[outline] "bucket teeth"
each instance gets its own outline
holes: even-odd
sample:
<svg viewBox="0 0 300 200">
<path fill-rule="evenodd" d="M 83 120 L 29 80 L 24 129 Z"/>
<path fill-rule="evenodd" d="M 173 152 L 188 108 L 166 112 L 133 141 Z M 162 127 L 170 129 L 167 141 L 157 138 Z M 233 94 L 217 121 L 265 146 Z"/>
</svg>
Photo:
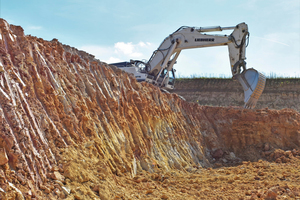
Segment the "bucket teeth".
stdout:
<svg viewBox="0 0 300 200">
<path fill-rule="evenodd" d="M 258 72 L 259 77 L 258 78 L 258 82 L 253 92 L 250 96 L 250 97 L 247 102 L 246 101 L 244 107 L 249 109 L 253 109 L 256 105 L 256 104 L 264 89 L 266 80 L 266 77 L 262 74 Z"/>
<path fill-rule="evenodd" d="M 255 107 L 258 100 L 264 89 L 266 80 L 265 76 L 256 70 L 252 68 L 251 68 L 242 72 L 241 74 L 235 75 L 235 78 L 239 81 L 242 86 L 244 90 L 244 101 L 245 103 L 244 108 L 252 109 Z"/>
</svg>

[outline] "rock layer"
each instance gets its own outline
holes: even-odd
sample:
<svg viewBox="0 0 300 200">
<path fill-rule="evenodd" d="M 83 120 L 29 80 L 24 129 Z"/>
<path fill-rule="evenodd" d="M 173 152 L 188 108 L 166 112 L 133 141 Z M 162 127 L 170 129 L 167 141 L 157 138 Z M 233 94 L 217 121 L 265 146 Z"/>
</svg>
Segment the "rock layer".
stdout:
<svg viewBox="0 0 300 200">
<path fill-rule="evenodd" d="M 239 82 L 231 79 L 221 79 L 205 78 L 203 79 L 182 79 L 176 80 L 176 84 L 174 92 L 184 97 L 187 101 L 192 102 L 199 103 L 200 105 L 219 106 L 244 106 L 244 94 L 243 89 Z M 278 78 L 276 79 L 267 79 L 266 82 L 265 88 L 256 105 L 256 109 L 261 109 L 265 108 L 274 109 L 281 110 L 279 109 L 290 108 L 300 112 L 300 79 L 296 78 L 284 79 Z"/>
<path fill-rule="evenodd" d="M 220 165 L 233 164 L 242 160 L 257 160 L 265 153 L 275 148 L 288 149 L 299 148 L 300 134 L 300 114 L 294 110 L 247 110 L 237 107 L 207 107 L 184 101 L 175 94 L 162 93 L 159 89 L 146 83 L 138 83 L 133 77 L 118 69 L 96 59 L 91 55 L 60 43 L 55 39 L 48 41 L 31 36 L 25 36 L 21 26 L 10 25 L 1 18 L 0 23 L 0 165 L 0 195 L 4 198 L 29 198 L 65 198 L 72 193 L 74 198 L 80 199 L 76 192 L 76 187 L 87 187 L 85 197 L 107 199 L 112 199 L 116 185 L 115 176 L 125 176 L 134 177 L 138 173 L 145 171 L 152 173 L 159 171 L 182 170 Z"/>
</svg>

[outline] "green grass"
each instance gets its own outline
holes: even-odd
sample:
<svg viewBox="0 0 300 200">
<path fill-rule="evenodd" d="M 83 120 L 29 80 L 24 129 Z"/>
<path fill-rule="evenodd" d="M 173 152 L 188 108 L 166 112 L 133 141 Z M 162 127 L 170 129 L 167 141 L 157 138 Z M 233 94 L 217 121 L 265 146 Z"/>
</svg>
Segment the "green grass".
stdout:
<svg viewBox="0 0 300 200">
<path fill-rule="evenodd" d="M 209 74 L 205 73 L 206 74 L 192 74 L 188 76 L 180 75 L 182 74 L 177 75 L 176 79 L 230 79 L 233 77 L 226 75 L 222 74 L 216 75 L 218 74 L 211 74 L 213 73 Z"/>
<path fill-rule="evenodd" d="M 300 79 L 300 74 L 295 74 L 295 76 L 287 76 L 279 74 L 273 73 L 275 72 L 270 72 L 269 75 L 265 76 L 269 79 Z"/>
<path fill-rule="evenodd" d="M 176 78 L 177 80 L 190 79 L 230 79 L 233 77 L 231 76 L 222 74 L 216 75 L 218 74 L 212 74 L 214 73 L 209 74 L 205 73 L 206 74 L 194 74 L 187 76 L 179 74 L 178 74 Z M 269 74 L 263 73 L 266 77 L 268 79 L 300 79 L 300 74 L 295 74 L 295 76 L 288 76 L 280 74 L 276 74 L 275 72 L 270 72 Z"/>
</svg>

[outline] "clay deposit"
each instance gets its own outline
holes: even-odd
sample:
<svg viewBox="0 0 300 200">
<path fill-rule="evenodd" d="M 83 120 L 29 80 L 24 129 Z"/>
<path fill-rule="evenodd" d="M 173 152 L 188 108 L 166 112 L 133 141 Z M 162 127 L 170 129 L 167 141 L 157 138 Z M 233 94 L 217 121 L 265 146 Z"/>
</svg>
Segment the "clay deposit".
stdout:
<svg viewBox="0 0 300 200">
<path fill-rule="evenodd" d="M 265 109 L 257 110 L 245 110 L 240 107 L 210 107 L 184 101 L 175 94 L 162 93 L 159 89 L 146 83 L 139 83 L 131 76 L 114 67 L 95 59 L 92 55 L 62 44 L 57 40 L 48 41 L 31 36 L 26 36 L 20 26 L 9 25 L 5 20 L 0 19 L 0 177 L 0 199 L 191 199 L 287 199 L 300 198 L 300 169 L 299 165 L 300 113 L 292 109 L 274 110 Z"/>
</svg>

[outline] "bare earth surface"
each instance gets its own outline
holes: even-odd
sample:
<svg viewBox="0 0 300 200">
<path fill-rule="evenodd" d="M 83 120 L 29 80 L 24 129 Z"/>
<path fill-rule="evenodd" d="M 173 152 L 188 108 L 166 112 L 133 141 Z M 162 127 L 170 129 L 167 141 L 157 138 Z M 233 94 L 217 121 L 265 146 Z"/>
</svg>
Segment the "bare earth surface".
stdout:
<svg viewBox="0 0 300 200">
<path fill-rule="evenodd" d="M 0 199 L 99 199 L 103 200 L 118 199 L 294 199 L 300 199 L 299 165 L 300 161 L 300 114 L 297 110 L 289 108 L 279 110 L 266 108 L 254 110 L 246 110 L 240 107 L 223 107 L 203 106 L 183 100 L 176 94 L 162 93 L 157 87 L 144 83 L 139 83 L 131 76 L 114 67 L 95 59 L 92 55 L 60 43 L 55 39 L 48 41 L 31 36 L 26 36 L 20 26 L 9 25 L 5 20 L 0 18 Z"/>
<path fill-rule="evenodd" d="M 181 171 L 173 170 L 166 172 L 156 167 L 154 174 L 146 171 L 139 173 L 133 178 L 127 175 L 115 176 L 111 179 L 106 178 L 101 169 L 96 169 L 92 171 L 86 171 L 94 176 L 92 179 L 96 180 L 100 175 L 100 180 L 95 182 L 89 181 L 84 183 L 85 188 L 80 184 L 71 184 L 71 194 L 67 199 L 88 199 L 92 198 L 111 199 L 194 199 L 288 199 L 300 199 L 300 160 L 299 151 L 287 151 L 277 150 L 265 159 L 272 161 L 271 162 L 260 160 L 257 162 L 244 161 L 233 167 L 205 168 L 193 168 Z M 109 192 L 114 190 L 114 193 Z"/>
</svg>

